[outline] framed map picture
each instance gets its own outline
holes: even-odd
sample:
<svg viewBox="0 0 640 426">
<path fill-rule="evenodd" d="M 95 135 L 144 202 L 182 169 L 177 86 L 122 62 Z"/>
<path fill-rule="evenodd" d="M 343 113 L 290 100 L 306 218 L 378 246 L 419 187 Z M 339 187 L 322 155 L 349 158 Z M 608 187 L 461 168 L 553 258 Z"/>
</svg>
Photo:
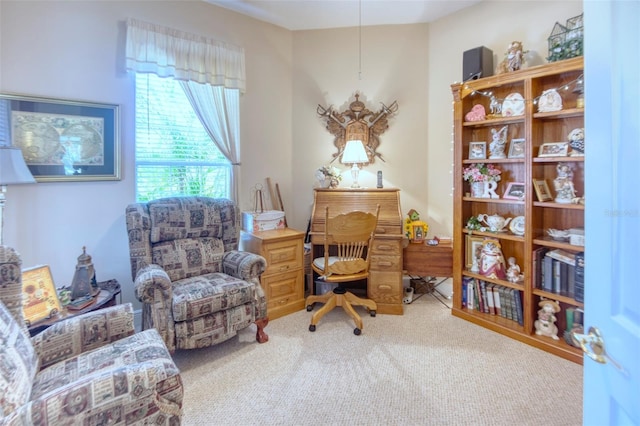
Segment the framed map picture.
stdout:
<svg viewBox="0 0 640 426">
<path fill-rule="evenodd" d="M 22 277 L 23 301 L 23 312 L 27 326 L 31 326 L 39 321 L 50 318 L 61 311 L 61 305 L 58 299 L 56 289 L 51 274 L 50 269 L 48 265 L 42 265 L 22 270 Z"/>
<path fill-rule="evenodd" d="M 59 181 L 81 181 L 120 180 L 119 105 L 57 99 L 0 94 L 0 119 L 6 119 L 10 124 L 11 144 L 20 149 L 31 173 L 38 182 Z"/>
</svg>

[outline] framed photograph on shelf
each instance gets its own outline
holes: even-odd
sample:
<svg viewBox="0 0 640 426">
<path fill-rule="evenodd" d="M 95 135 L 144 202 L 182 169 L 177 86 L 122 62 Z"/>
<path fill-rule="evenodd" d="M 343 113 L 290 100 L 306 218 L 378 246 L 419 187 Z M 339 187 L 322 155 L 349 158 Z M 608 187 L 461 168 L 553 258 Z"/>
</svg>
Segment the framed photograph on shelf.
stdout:
<svg viewBox="0 0 640 426">
<path fill-rule="evenodd" d="M 552 143 L 545 143 L 540 146 L 539 151 L 538 157 L 558 157 L 567 156 L 569 146 L 568 142 L 554 142 Z"/>
<path fill-rule="evenodd" d="M 23 313 L 27 326 L 31 326 L 39 321 L 50 318 L 59 313 L 62 309 L 51 274 L 50 269 L 48 265 L 41 265 L 30 268 L 24 269 L 22 273 Z"/>
<path fill-rule="evenodd" d="M 509 147 L 508 158 L 525 158 L 525 138 L 515 138 L 517 139 L 512 139 Z"/>
<path fill-rule="evenodd" d="M 469 154 L 468 159 L 486 159 L 486 142 L 482 141 L 476 141 L 472 142 L 469 142 Z"/>
<path fill-rule="evenodd" d="M 503 196 L 504 199 L 524 200 L 525 194 L 525 184 L 520 182 L 509 182 Z"/>
<path fill-rule="evenodd" d="M 542 202 L 551 201 L 553 198 L 551 194 L 550 189 L 546 180 L 547 179 L 535 179 L 534 177 L 533 182 L 534 190 L 535 190 L 538 201 Z"/>
<path fill-rule="evenodd" d="M 479 260 L 480 255 L 482 248 L 482 244 L 484 240 L 484 237 L 474 236 L 470 235 L 466 235 L 466 267 L 469 271 L 473 267 L 474 259 Z"/>
<path fill-rule="evenodd" d="M 12 95 L 0 94 L 0 112 L 6 113 L 9 120 L 12 145 L 21 149 L 29 170 L 38 182 L 57 181 L 84 181 L 121 180 L 120 150 L 119 105 Z"/>
</svg>

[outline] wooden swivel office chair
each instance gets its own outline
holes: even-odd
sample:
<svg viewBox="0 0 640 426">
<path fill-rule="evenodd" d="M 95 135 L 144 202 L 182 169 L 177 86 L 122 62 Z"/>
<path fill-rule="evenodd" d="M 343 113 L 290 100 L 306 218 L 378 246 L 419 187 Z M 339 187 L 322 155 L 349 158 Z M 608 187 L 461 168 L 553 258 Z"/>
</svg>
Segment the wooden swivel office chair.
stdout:
<svg viewBox="0 0 640 426">
<path fill-rule="evenodd" d="M 368 249 L 372 244 L 379 214 L 380 207 L 378 204 L 375 214 L 356 211 L 329 218 L 329 206 L 325 211 L 324 252 L 323 256 L 313 260 L 312 268 L 319 276 L 320 280 L 329 283 L 339 283 L 335 289 L 322 295 L 312 295 L 307 297 L 306 301 L 307 311 L 312 311 L 315 302 L 325 303 L 323 307 L 313 314 L 309 328 L 311 332 L 315 331 L 317 322 L 328 312 L 337 306 L 341 306 L 353 319 L 356 325 L 353 333 L 360 336 L 363 325 L 362 319 L 355 310 L 353 306 L 363 306 L 368 309 L 371 316 L 375 318 L 377 306 L 374 301 L 357 297 L 343 287 L 342 283 L 368 279 L 369 275 L 370 253 Z"/>
</svg>

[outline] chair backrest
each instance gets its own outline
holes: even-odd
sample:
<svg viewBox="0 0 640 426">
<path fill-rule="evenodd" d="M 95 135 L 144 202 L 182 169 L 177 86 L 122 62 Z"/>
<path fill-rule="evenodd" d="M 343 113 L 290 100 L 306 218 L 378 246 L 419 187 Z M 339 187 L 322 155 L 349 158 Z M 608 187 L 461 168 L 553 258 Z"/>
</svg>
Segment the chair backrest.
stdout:
<svg viewBox="0 0 640 426">
<path fill-rule="evenodd" d="M 198 197 L 187 196 L 164 198 L 150 201 L 146 203 L 136 203 L 128 205 L 125 213 L 129 244 L 132 277 L 134 280 L 139 269 L 153 263 L 162 266 L 173 280 L 220 271 L 222 267 L 222 257 L 224 253 L 238 248 L 240 225 L 240 213 L 238 208 L 231 200 L 218 198 Z"/>
<path fill-rule="evenodd" d="M 359 211 L 355 211 L 338 215 L 330 218 L 328 205 L 325 210 L 324 255 L 325 264 L 324 269 L 324 275 L 329 278 L 335 275 L 343 275 L 364 274 L 368 273 L 370 262 L 370 252 L 367 248 L 372 244 L 378 220 L 380 207 L 378 204 L 375 214 Z M 331 247 L 335 247 L 335 252 L 331 253 Z"/>
</svg>

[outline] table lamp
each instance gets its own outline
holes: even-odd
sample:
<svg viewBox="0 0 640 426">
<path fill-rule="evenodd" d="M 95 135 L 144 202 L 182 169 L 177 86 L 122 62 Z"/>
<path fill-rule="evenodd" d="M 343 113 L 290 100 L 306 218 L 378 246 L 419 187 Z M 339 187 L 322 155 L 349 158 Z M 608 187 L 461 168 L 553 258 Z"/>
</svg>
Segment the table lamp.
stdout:
<svg viewBox="0 0 640 426">
<path fill-rule="evenodd" d="M 9 185 L 33 183 L 36 182 L 29 170 L 26 164 L 20 149 L 7 144 L 0 138 L 0 245 L 3 244 L 3 215 L 4 211 L 6 187 Z"/>
<path fill-rule="evenodd" d="M 345 148 L 342 154 L 341 162 L 344 164 L 352 164 L 351 172 L 353 180 L 352 188 L 359 188 L 358 180 L 359 172 L 361 165 L 369 162 L 369 160 L 362 141 L 360 140 L 351 140 L 346 142 Z"/>
</svg>

